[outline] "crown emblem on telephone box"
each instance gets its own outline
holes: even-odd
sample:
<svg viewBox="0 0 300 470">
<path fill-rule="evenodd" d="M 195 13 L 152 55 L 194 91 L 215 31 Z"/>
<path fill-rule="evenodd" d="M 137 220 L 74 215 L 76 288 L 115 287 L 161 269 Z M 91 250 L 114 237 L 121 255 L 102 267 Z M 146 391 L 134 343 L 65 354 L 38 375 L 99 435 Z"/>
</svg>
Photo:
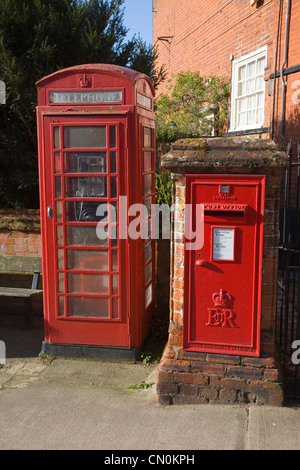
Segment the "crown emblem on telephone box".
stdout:
<svg viewBox="0 0 300 470">
<path fill-rule="evenodd" d="M 80 78 L 79 83 L 80 81 L 80 85 L 83 89 L 84 88 L 90 87 L 91 83 L 91 79 L 88 78 L 86 74 L 84 74 L 83 77 Z"/>
</svg>

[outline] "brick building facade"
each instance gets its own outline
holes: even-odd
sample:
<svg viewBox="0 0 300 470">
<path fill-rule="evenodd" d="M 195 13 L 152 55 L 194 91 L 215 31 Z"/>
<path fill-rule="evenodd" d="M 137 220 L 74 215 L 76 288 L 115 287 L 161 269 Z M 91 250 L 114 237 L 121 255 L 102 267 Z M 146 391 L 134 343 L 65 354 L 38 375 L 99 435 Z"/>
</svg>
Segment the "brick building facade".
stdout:
<svg viewBox="0 0 300 470">
<path fill-rule="evenodd" d="M 269 138 L 286 145 L 291 137 L 298 137 L 300 90 L 300 47 L 297 39 L 300 16 L 300 0 L 287 1 L 281 0 L 220 0 L 213 2 L 202 0 L 184 0 L 180 2 L 173 0 L 153 0 L 153 43 L 157 45 L 159 56 L 159 65 L 165 64 L 169 78 L 180 71 L 199 71 L 203 77 L 213 74 L 224 78 L 231 87 L 231 98 L 229 104 L 229 113 L 228 132 L 236 134 L 259 134 L 263 137 Z M 158 89 L 157 98 L 166 91 L 166 81 Z"/>
</svg>

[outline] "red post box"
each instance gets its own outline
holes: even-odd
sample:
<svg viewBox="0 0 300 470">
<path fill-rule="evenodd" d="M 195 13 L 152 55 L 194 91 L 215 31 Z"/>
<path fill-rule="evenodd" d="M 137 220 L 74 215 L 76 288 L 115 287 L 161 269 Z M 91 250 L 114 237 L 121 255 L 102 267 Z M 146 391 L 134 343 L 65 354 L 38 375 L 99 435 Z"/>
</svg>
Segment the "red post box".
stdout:
<svg viewBox="0 0 300 470">
<path fill-rule="evenodd" d="M 61 354 L 117 354 L 130 356 L 135 355 L 147 334 L 154 308 L 154 244 L 149 232 L 148 237 L 132 239 L 127 235 L 130 218 L 129 207 L 136 203 L 143 204 L 148 208 L 154 203 L 155 177 L 155 146 L 153 101 L 154 91 L 150 80 L 147 76 L 123 67 L 99 64 L 74 66 L 54 73 L 38 81 L 38 105 L 37 109 L 42 240 L 45 335 L 42 352 Z M 145 216 L 145 224 L 149 227 L 150 214 Z"/>
<path fill-rule="evenodd" d="M 201 248 L 194 250 L 185 250 L 185 291 L 184 322 L 184 350 L 251 356 L 259 356 L 260 344 L 260 314 L 264 205 L 265 176 L 253 175 L 186 175 L 186 202 L 191 205 L 193 215 L 195 205 L 204 204 L 204 242 Z"/>
</svg>

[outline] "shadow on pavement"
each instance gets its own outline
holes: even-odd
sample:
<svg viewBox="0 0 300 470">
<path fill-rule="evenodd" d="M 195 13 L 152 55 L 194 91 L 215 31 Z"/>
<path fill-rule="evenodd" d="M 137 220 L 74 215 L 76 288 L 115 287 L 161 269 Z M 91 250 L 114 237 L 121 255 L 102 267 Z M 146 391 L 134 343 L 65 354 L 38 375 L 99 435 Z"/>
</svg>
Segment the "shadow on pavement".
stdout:
<svg viewBox="0 0 300 470">
<path fill-rule="evenodd" d="M 42 316 L 34 316 L 31 329 L 25 331 L 24 324 L 24 316 L 19 314 L 6 314 L 0 313 L 0 340 L 4 341 L 6 346 L 6 359 L 15 358 L 23 358 L 38 357 L 40 352 L 44 334 L 44 322 Z"/>
<path fill-rule="evenodd" d="M 29 358 L 38 357 L 41 351 L 42 343 L 44 336 L 44 324 L 43 317 L 39 316 L 34 316 L 32 326 L 29 330 L 25 330 L 24 325 L 24 317 L 19 314 L 6 314 L 0 313 L 0 340 L 4 341 L 6 346 L 6 359 L 19 358 Z M 150 335 L 150 339 L 146 343 L 141 353 L 141 362 L 146 364 L 159 361 L 168 338 L 162 337 L 157 338 Z"/>
</svg>

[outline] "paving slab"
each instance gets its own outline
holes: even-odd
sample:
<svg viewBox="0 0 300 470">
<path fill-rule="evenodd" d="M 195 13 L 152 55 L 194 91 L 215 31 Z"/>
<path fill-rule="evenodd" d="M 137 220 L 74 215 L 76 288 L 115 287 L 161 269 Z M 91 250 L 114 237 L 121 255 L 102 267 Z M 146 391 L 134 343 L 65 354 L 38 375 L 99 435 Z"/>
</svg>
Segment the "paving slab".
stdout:
<svg viewBox="0 0 300 470">
<path fill-rule="evenodd" d="M 252 406 L 249 410 L 249 420 L 248 431 L 246 437 L 246 449 L 257 450 L 300 450 L 300 408 L 274 407 L 257 407 Z"/>
<path fill-rule="evenodd" d="M 157 364 L 145 365 L 141 363 L 103 362 L 98 360 L 66 359 L 59 358 L 49 362 L 45 361 L 22 363 L 20 369 L 14 361 L 8 369 L 16 371 L 9 381 L 0 391 L 0 414 L 1 426 L 4 431 L 0 437 L 0 449 L 48 449 L 157 450 L 242 449 L 244 444 L 247 415 L 246 409 L 242 407 L 203 405 L 195 405 L 163 407 L 156 403 L 155 381 Z M 149 388 L 139 388 L 148 383 Z"/>
<path fill-rule="evenodd" d="M 2 432 L 0 438 L 0 449 L 36 449 L 45 450 L 50 449 L 67 450 L 71 449 L 136 450 L 159 450 L 242 449 L 244 445 L 244 433 L 246 425 L 246 411 L 239 407 L 215 406 L 211 405 L 162 407 L 155 403 L 155 394 L 153 389 L 139 390 L 130 389 L 117 385 L 111 387 L 80 382 L 76 384 L 73 377 L 73 381 L 67 380 L 60 382 L 43 378 L 22 389 L 15 388 L 2 390 L 0 394 L 0 412 Z"/>
</svg>

